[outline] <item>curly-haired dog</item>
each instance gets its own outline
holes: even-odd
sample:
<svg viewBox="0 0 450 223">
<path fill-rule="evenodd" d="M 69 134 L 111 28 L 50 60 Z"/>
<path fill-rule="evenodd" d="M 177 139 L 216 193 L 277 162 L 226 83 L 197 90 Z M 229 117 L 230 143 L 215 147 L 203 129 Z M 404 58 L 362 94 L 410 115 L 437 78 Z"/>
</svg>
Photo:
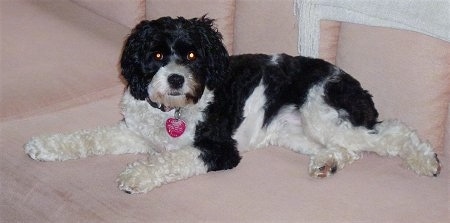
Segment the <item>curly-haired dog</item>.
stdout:
<svg viewBox="0 0 450 223">
<path fill-rule="evenodd" d="M 69 134 L 59 134 L 32 138 L 25 146 L 25 151 L 31 158 L 46 161 L 65 160 L 105 154 L 150 153 L 148 160 L 132 163 L 117 177 L 120 189 L 130 193 L 146 192 L 161 185 L 212 171 L 230 169 L 239 164 L 241 152 L 273 145 L 279 146 L 310 156 L 309 173 L 315 177 L 326 177 L 358 159 L 363 151 L 374 152 L 382 156 L 400 156 L 410 169 L 421 175 L 438 176 L 441 166 L 430 145 L 421 141 L 415 132 L 400 122 L 395 120 L 380 122 L 370 94 L 360 86 L 359 82 L 337 67 L 322 60 L 282 54 L 276 55 L 247 55 L 229 56 L 222 42 L 221 34 L 214 28 L 213 21 L 205 17 L 192 19 L 164 17 L 153 21 L 143 21 L 134 28 L 125 43 L 120 63 L 123 76 L 128 83 L 122 102 L 123 121 L 114 126 L 76 132 Z"/>
</svg>

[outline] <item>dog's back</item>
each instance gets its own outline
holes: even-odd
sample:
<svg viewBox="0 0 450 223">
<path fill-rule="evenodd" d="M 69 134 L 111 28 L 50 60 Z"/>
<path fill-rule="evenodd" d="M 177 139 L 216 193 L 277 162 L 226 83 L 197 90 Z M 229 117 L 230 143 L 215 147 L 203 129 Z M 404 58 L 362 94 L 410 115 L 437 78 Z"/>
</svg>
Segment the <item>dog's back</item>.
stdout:
<svg viewBox="0 0 450 223">
<path fill-rule="evenodd" d="M 276 117 L 280 110 L 285 106 L 293 105 L 299 108 L 305 103 L 309 90 L 315 85 L 323 85 L 324 89 L 324 99 L 327 104 L 340 111 L 341 118 L 349 120 L 354 126 L 363 126 L 372 129 L 377 122 L 378 113 L 375 107 L 370 94 L 362 88 L 359 82 L 346 73 L 335 66 L 323 60 L 310 58 L 299 56 L 294 57 L 285 54 L 275 55 L 253 54 L 230 56 L 230 75 L 228 75 L 226 81 L 215 93 L 216 103 L 227 108 L 228 112 L 232 112 L 243 113 L 244 103 L 257 86 L 262 85 L 265 87 L 264 94 L 265 99 L 264 108 L 264 118 L 263 125 L 266 126 Z M 229 117 L 240 117 L 232 126 L 236 129 L 242 119 L 242 114 L 228 114 Z"/>
</svg>

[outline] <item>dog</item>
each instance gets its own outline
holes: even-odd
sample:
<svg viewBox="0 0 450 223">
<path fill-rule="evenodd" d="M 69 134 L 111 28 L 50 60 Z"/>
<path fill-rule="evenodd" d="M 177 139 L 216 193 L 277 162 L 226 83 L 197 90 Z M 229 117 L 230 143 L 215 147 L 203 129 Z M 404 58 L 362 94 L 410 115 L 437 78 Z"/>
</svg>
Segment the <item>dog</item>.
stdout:
<svg viewBox="0 0 450 223">
<path fill-rule="evenodd" d="M 252 54 L 229 56 L 222 42 L 222 37 L 214 24 L 214 20 L 205 16 L 190 19 L 165 17 L 150 21 L 144 20 L 135 27 L 125 41 L 120 61 L 121 74 L 128 84 L 124 92 L 121 106 L 124 119 L 116 125 L 66 134 L 58 134 L 34 137 L 25 145 L 25 151 L 32 159 L 44 161 L 60 161 L 107 154 L 148 153 L 150 158 L 129 164 L 117 179 L 119 188 L 128 193 L 144 193 L 162 185 L 212 171 L 232 169 L 237 166 L 241 158 L 240 153 L 272 145 L 286 148 L 310 156 L 309 173 L 312 177 L 325 178 L 361 157 L 362 152 L 374 152 L 382 156 L 399 156 L 410 169 L 421 175 L 438 176 L 441 170 L 439 159 L 430 144 L 421 141 L 415 132 L 398 120 L 378 121 L 378 114 L 369 92 L 363 89 L 358 81 L 339 68 L 323 60 L 299 56 Z"/>
</svg>

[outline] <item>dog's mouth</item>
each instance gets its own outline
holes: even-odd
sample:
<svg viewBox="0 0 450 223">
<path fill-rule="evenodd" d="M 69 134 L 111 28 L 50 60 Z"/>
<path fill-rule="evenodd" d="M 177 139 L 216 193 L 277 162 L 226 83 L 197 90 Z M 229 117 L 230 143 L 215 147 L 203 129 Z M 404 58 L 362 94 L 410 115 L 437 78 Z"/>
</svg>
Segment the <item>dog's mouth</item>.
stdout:
<svg viewBox="0 0 450 223">
<path fill-rule="evenodd" d="M 171 96 L 180 96 L 183 94 L 181 92 L 175 91 L 171 91 L 173 92 L 169 92 L 168 95 Z"/>
<path fill-rule="evenodd" d="M 179 88 L 163 87 L 159 86 L 157 80 L 148 87 L 148 96 L 151 101 L 169 108 L 179 108 L 187 106 L 191 104 L 195 104 L 201 96 L 203 91 L 200 89 L 196 89 L 200 86 L 195 83 L 186 84 L 183 88 Z"/>
<path fill-rule="evenodd" d="M 186 105 L 194 103 L 195 99 L 196 98 L 192 95 L 188 93 L 184 93 L 179 91 L 169 91 L 165 93 L 161 93 L 151 94 L 149 95 L 149 99 L 153 102 L 159 104 L 168 108 L 174 108 L 185 107 Z"/>
</svg>

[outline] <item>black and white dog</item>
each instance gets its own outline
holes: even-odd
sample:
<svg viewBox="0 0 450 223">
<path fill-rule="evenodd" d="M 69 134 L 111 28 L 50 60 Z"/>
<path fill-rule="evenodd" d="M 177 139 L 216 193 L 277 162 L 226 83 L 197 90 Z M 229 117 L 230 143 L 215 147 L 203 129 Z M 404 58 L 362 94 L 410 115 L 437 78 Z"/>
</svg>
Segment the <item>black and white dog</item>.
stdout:
<svg viewBox="0 0 450 223">
<path fill-rule="evenodd" d="M 134 28 L 125 43 L 120 63 L 123 76 L 128 83 L 122 102 L 123 120 L 114 126 L 63 134 L 35 137 L 25 145 L 25 151 L 33 159 L 48 161 L 75 159 L 94 155 L 134 153 L 150 153 L 148 160 L 131 163 L 118 178 L 119 188 L 130 193 L 147 192 L 160 185 L 213 171 L 230 169 L 238 165 L 241 158 L 239 153 L 272 145 L 283 147 L 310 156 L 309 173 L 315 177 L 326 177 L 358 159 L 363 151 L 375 152 L 380 155 L 400 156 L 409 168 L 421 175 L 437 176 L 441 168 L 438 158 L 429 144 L 422 142 L 414 131 L 398 121 L 393 120 L 380 122 L 370 94 L 360 86 L 359 82 L 337 67 L 322 60 L 282 54 L 276 55 L 249 55 L 229 56 L 222 42 L 222 36 L 214 27 L 213 20 L 204 17 L 191 19 L 165 17 L 151 21 L 143 21 Z"/>
</svg>

